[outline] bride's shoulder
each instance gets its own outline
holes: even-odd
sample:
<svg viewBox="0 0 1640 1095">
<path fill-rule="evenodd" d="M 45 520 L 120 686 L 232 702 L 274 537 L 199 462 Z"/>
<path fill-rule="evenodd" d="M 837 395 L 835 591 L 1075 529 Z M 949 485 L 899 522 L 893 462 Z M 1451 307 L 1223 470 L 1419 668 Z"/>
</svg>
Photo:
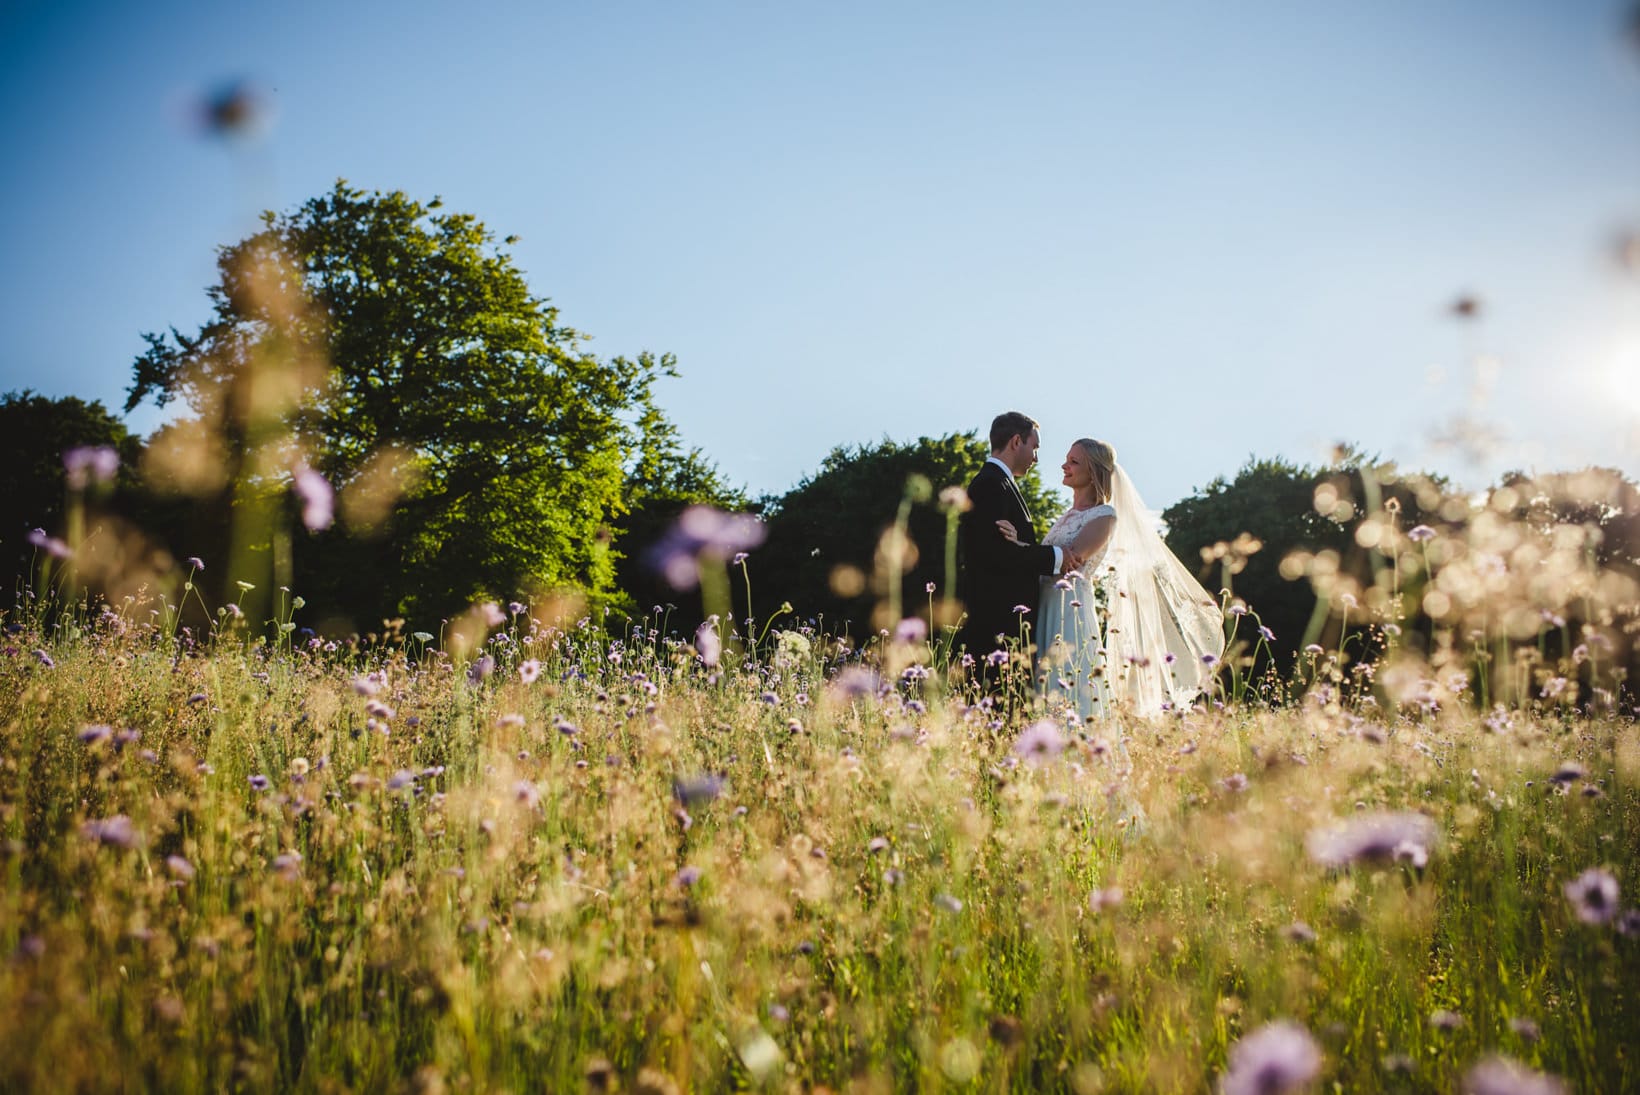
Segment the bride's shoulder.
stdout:
<svg viewBox="0 0 1640 1095">
<path fill-rule="evenodd" d="M 1114 506 L 1107 503 L 1103 503 L 1092 507 L 1088 512 L 1088 519 L 1091 520 L 1095 518 L 1108 516 L 1113 517 L 1117 517 L 1117 511 Z"/>
</svg>

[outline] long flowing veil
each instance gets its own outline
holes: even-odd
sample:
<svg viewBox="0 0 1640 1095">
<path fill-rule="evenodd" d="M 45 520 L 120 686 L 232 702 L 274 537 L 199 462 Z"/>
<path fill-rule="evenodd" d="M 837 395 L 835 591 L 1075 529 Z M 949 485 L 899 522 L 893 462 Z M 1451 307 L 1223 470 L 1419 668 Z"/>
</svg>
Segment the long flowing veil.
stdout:
<svg viewBox="0 0 1640 1095">
<path fill-rule="evenodd" d="M 1224 650 L 1223 616 L 1219 605 L 1165 544 L 1149 519 L 1149 511 L 1120 464 L 1113 469 L 1112 500 L 1119 517 L 1105 561 L 1116 569 L 1117 587 L 1109 605 L 1107 647 L 1113 696 L 1117 703 L 1145 717 L 1189 705 L 1209 687 L 1216 665 Z"/>
</svg>

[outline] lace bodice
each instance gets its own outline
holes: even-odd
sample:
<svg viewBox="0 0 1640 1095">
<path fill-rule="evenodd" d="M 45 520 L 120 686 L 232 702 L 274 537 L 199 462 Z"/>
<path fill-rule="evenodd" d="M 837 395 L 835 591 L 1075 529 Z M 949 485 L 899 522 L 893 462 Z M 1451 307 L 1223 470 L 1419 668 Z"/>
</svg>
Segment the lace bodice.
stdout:
<svg viewBox="0 0 1640 1095">
<path fill-rule="evenodd" d="M 1115 508 L 1108 504 L 1100 504 L 1085 510 L 1069 509 L 1058 518 L 1041 541 L 1046 545 L 1067 548 L 1071 546 L 1077 536 L 1088 523 L 1097 518 L 1117 515 Z M 1084 560 L 1082 570 L 1087 574 L 1091 574 L 1101 561 L 1110 543 L 1109 538 L 1093 557 Z"/>
</svg>

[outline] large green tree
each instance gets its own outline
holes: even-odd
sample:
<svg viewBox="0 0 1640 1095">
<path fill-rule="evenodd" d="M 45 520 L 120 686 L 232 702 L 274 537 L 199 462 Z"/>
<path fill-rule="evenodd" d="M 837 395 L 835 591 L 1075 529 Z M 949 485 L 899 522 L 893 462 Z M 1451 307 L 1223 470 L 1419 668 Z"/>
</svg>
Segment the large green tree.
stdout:
<svg viewBox="0 0 1640 1095">
<path fill-rule="evenodd" d="M 265 213 L 261 231 L 219 252 L 219 281 L 208 290 L 214 316 L 195 334 L 147 335 L 149 350 L 136 360 L 127 406 L 182 399 L 232 463 L 233 506 L 247 511 L 305 461 L 338 488 L 338 526 L 294 541 L 294 585 L 358 621 L 397 611 L 427 622 L 481 595 L 504 597 L 551 586 L 606 593 L 614 576 L 609 529 L 623 504 L 624 462 L 653 409 L 652 383 L 674 369 L 670 357 L 595 358 L 547 301 L 534 294 L 504 248 L 478 219 L 396 193 L 366 192 L 341 183 L 288 214 Z"/>
</svg>

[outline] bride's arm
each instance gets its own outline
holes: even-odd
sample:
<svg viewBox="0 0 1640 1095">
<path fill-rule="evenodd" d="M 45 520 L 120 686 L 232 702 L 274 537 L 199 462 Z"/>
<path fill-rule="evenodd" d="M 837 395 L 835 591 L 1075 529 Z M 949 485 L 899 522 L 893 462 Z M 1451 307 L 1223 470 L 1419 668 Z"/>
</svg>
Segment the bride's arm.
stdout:
<svg viewBox="0 0 1640 1095">
<path fill-rule="evenodd" d="M 1080 559 L 1087 559 L 1102 549 L 1109 540 L 1114 531 L 1117 519 L 1114 514 L 1097 517 L 1087 523 L 1078 533 L 1073 541 L 1072 550 Z"/>
</svg>

